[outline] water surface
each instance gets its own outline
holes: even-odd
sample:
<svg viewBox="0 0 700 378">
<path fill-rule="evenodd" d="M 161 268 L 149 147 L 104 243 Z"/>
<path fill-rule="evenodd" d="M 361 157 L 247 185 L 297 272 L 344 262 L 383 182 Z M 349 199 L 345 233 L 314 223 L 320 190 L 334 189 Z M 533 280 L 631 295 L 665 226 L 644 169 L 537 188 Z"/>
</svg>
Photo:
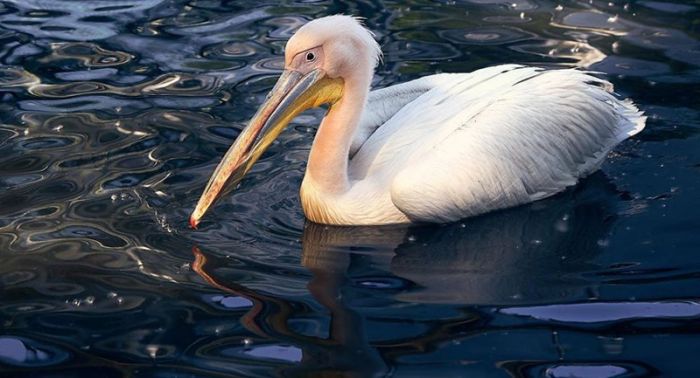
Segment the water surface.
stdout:
<svg viewBox="0 0 700 378">
<path fill-rule="evenodd" d="M 697 373 L 698 325 L 700 318 L 700 216 L 700 74 L 699 3 L 658 1 L 364 1 L 352 3 L 325 1 L 271 2 L 131 0 L 77 1 L 19 0 L 0 2 L 0 362 L 2 376 L 273 376 L 305 376 L 331 373 L 352 376 L 507 376 L 582 377 L 687 376 Z M 310 111 L 299 117 L 261 159 L 239 189 L 218 204 L 195 232 L 187 228 L 187 217 L 216 164 L 272 86 L 281 69 L 284 43 L 305 21 L 337 12 L 364 16 L 386 54 L 373 84 L 382 87 L 438 72 L 462 72 L 506 62 L 581 68 L 603 73 L 622 97 L 632 97 L 650 117 L 644 132 L 614 149 L 599 172 L 561 195 L 526 206 L 452 224 L 421 227 L 339 228 L 310 224 L 304 221 L 297 194 L 309 148 L 323 110 Z"/>
</svg>

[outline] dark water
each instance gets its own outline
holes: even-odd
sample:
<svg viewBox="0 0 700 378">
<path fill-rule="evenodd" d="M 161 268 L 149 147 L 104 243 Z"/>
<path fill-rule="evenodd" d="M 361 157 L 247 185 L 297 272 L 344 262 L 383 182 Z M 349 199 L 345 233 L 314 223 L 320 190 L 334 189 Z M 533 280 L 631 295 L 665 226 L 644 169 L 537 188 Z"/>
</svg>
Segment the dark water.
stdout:
<svg viewBox="0 0 700 378">
<path fill-rule="evenodd" d="M 329 1 L 269 2 L 134 0 L 75 1 L 21 0 L 0 2 L 0 376 L 304 376 L 332 374 L 355 376 L 510 376 L 577 377 L 691 376 L 700 371 L 696 357 L 700 342 L 700 20 L 700 2 L 632 1 L 366 1 L 350 4 Z M 224 199 L 195 232 L 186 227 L 187 217 L 216 163 L 271 87 L 281 67 L 284 44 L 296 28 L 308 20 L 337 12 L 364 16 L 386 52 L 374 84 L 381 87 L 437 72 L 467 71 L 502 63 L 577 66 L 606 73 L 621 95 L 633 97 L 649 116 L 647 129 L 612 152 L 602 170 L 564 194 L 531 205 L 449 225 L 427 227 L 333 228 L 304 223 L 297 193 L 309 147 L 323 110 L 311 111 L 296 120 L 257 165 L 238 191 Z"/>
</svg>

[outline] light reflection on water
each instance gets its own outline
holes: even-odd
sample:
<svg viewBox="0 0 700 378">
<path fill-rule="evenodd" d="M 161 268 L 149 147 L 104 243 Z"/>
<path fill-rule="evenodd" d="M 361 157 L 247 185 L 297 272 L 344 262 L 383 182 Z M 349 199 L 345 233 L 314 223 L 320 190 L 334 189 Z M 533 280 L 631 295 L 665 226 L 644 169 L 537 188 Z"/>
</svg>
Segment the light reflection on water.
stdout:
<svg viewBox="0 0 700 378">
<path fill-rule="evenodd" d="M 358 2 L 286 2 L 252 7 L 244 2 L 111 0 L 107 1 L 0 1 L 0 298 L 0 370 L 17 375 L 31 368 L 74 375 L 115 374 L 229 374 L 259 376 L 343 372 L 354 376 L 387 375 L 467 375 L 596 376 L 680 375 L 692 373 L 698 291 L 698 208 L 700 43 L 693 23 L 700 11 L 697 5 L 655 1 L 623 2 L 576 1 Z M 374 82 L 380 87 L 437 72 L 468 71 L 505 62 L 584 68 L 605 73 L 623 96 L 632 96 L 651 117 L 646 131 L 614 151 L 601 171 L 568 193 L 531 205 L 449 225 L 422 227 L 334 228 L 305 223 L 296 195 L 313 135 L 323 111 L 312 111 L 297 119 L 261 159 L 239 190 L 220 202 L 196 233 L 186 228 L 187 216 L 215 165 L 272 85 L 281 67 L 284 42 L 307 20 L 336 12 L 365 16 L 386 53 Z"/>
</svg>

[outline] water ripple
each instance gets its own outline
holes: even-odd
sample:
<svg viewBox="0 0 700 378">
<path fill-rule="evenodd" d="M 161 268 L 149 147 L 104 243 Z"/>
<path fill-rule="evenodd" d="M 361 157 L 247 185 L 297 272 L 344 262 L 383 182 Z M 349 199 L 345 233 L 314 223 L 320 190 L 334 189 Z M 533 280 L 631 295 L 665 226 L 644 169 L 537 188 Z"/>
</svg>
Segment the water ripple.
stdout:
<svg viewBox="0 0 700 378">
<path fill-rule="evenodd" d="M 535 35 L 520 29 L 513 27 L 507 27 L 502 26 L 498 27 L 485 27 L 468 30 L 449 30 L 440 32 L 442 37 L 452 42 L 460 44 L 487 45 L 499 45 L 523 41 L 535 38 Z"/>
<path fill-rule="evenodd" d="M 60 364 L 69 358 L 69 353 L 55 346 L 41 343 L 28 339 L 9 336 L 0 336 L 0 361 L 11 366 L 30 367 L 42 367 Z"/>
<path fill-rule="evenodd" d="M 63 42 L 51 44 L 51 53 L 37 61 L 48 64 L 65 60 L 74 60 L 80 63 L 80 65 L 89 68 L 94 68 L 113 67 L 129 63 L 134 58 L 131 54 L 121 51 L 111 51 L 106 49 L 95 43 L 81 42 Z"/>
<path fill-rule="evenodd" d="M 528 316 L 536 319 L 563 322 L 592 323 L 652 318 L 663 319 L 687 319 L 700 317 L 700 303 L 690 301 L 686 302 L 641 302 L 619 303 L 587 303 L 517 308 L 518 307 L 505 308 L 498 311 L 510 315 Z"/>
<path fill-rule="evenodd" d="M 29 83 L 28 79 L 23 80 L 15 79 L 10 84 L 15 86 L 26 85 L 29 93 L 35 96 L 45 98 L 68 98 L 78 96 L 82 96 L 112 94 L 122 96 L 133 97 L 149 95 L 205 96 L 214 94 L 219 86 L 218 78 L 207 76 L 196 77 L 191 74 L 182 74 L 167 74 L 133 86 L 117 86 L 99 82 L 89 81 L 61 84 L 51 84 Z M 25 77 L 31 77 L 31 74 L 26 74 Z"/>
<path fill-rule="evenodd" d="M 336 2 L 296 1 L 262 4 L 228 1 L 105 0 L 101 1 L 14 0 L 0 2 L 0 323 L 0 363 L 10 376 L 26 374 L 28 368 L 44 368 L 41 374 L 174 375 L 297 376 L 324 375 L 616 376 L 683 376 L 699 344 L 692 325 L 700 317 L 697 246 L 700 151 L 697 107 L 700 45 L 693 22 L 698 6 L 666 1 L 611 2 L 599 1 L 569 2 L 514 0 Z M 508 62 L 589 69 L 612 81 L 622 97 L 633 97 L 650 118 L 645 132 L 615 149 L 598 173 L 555 198 L 451 225 L 342 228 L 305 223 L 297 194 L 314 134 L 324 110 L 310 111 L 297 118 L 264 155 L 236 191 L 223 198 L 195 232 L 188 228 L 187 218 L 214 167 L 258 107 L 284 67 L 284 42 L 306 21 L 334 12 L 363 16 L 385 52 L 373 85 L 383 87 L 437 72 L 460 72 Z"/>
<path fill-rule="evenodd" d="M 76 4 L 59 1 L 33 0 L 23 0 L 21 1 L 9 1 L 21 12 L 6 14 L 0 22 L 3 27 L 29 34 L 36 38 L 55 38 L 72 41 L 80 41 L 104 39 L 117 34 L 119 25 L 133 20 L 142 12 L 155 7 L 160 4 L 163 0 L 111 0 L 110 5 L 118 2 L 120 6 L 104 6 L 104 3 L 92 1 Z"/>
</svg>

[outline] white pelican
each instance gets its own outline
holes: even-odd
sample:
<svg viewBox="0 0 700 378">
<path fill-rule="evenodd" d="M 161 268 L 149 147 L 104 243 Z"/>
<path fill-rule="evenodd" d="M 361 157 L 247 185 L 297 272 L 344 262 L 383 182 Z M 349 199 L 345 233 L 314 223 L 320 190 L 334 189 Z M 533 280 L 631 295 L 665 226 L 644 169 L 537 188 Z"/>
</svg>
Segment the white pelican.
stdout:
<svg viewBox="0 0 700 378">
<path fill-rule="evenodd" d="M 572 185 L 598 168 L 609 151 L 618 143 L 642 130 L 646 119 L 630 100 L 620 101 L 611 94 L 612 86 L 609 82 L 574 69 L 551 70 L 517 65 L 503 65 L 481 69 L 471 73 L 438 74 L 370 92 L 373 73 L 382 51 L 370 32 L 351 16 L 335 15 L 314 20 L 301 27 L 287 43 L 285 51 L 285 70 L 263 104 L 223 158 L 210 179 L 189 221 L 194 229 L 214 201 L 237 183 L 290 121 L 304 110 L 326 104 L 330 106 L 314 139 L 300 193 L 302 206 L 307 219 L 317 223 L 340 225 L 373 225 L 418 222 L 448 222 L 549 197 Z"/>
</svg>

